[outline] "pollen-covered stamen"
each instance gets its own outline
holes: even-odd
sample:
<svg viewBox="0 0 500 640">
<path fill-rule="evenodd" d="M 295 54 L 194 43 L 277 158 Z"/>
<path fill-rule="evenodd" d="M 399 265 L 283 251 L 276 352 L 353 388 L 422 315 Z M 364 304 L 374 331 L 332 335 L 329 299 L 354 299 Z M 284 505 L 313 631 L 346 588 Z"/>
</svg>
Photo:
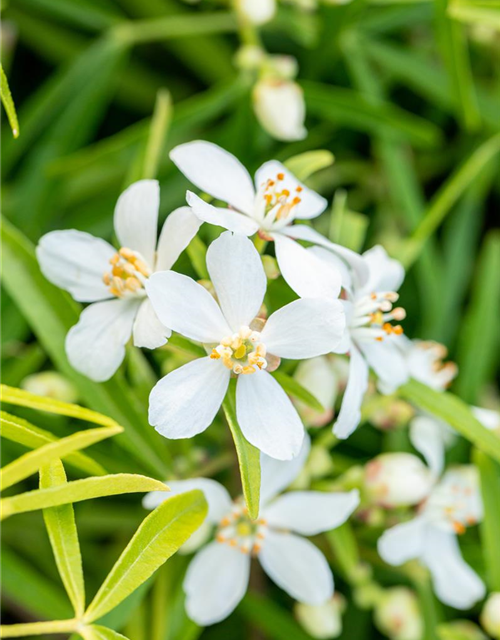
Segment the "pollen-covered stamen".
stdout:
<svg viewBox="0 0 500 640">
<path fill-rule="evenodd" d="M 263 369 L 267 368 L 266 352 L 266 347 L 261 341 L 261 335 L 259 331 L 254 331 L 246 326 L 242 326 L 238 333 L 226 337 L 221 340 L 220 344 L 213 348 L 209 358 L 216 359 L 221 359 L 223 364 L 235 374 L 250 374 L 254 373 L 259 369 Z"/>
<path fill-rule="evenodd" d="M 223 544 L 227 544 L 245 554 L 251 553 L 255 555 L 259 552 L 267 531 L 267 524 L 265 520 L 261 519 L 254 521 L 249 518 L 247 509 L 240 501 L 236 501 L 231 512 L 220 521 L 216 535 L 216 541 Z"/>
<path fill-rule="evenodd" d="M 393 308 L 393 304 L 397 301 L 399 296 L 395 291 L 373 293 L 365 296 L 356 301 L 353 316 L 350 325 L 355 334 L 358 339 L 373 339 L 377 341 L 382 341 L 387 335 L 400 335 L 404 332 L 400 324 L 393 325 L 391 321 L 402 321 L 406 316 L 406 311 L 401 307 Z"/>
<path fill-rule="evenodd" d="M 282 185 L 285 178 L 285 173 L 278 173 L 274 179 L 269 179 L 259 187 L 257 198 L 258 217 L 261 217 L 267 228 L 277 221 L 287 221 L 293 219 L 296 207 L 302 201 L 301 194 L 303 187 L 299 185 L 293 188 L 287 188 Z"/>
<path fill-rule="evenodd" d="M 111 294 L 117 297 L 123 297 L 140 294 L 144 294 L 144 282 L 152 274 L 151 270 L 139 254 L 126 247 L 122 247 L 109 261 L 111 266 L 111 270 L 103 274 L 103 282 L 108 288 Z"/>
</svg>

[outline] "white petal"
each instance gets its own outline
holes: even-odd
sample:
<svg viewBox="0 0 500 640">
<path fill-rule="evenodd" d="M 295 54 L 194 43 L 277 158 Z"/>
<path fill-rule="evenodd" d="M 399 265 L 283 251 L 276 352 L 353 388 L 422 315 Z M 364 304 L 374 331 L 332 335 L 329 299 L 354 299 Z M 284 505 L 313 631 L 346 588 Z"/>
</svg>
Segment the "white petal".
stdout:
<svg viewBox="0 0 500 640">
<path fill-rule="evenodd" d="M 163 325 L 193 340 L 205 343 L 218 343 L 225 336 L 232 333 L 219 307 L 209 292 L 202 286 L 187 276 L 171 271 L 154 273 L 145 284 L 148 296 L 159 319 Z"/>
<path fill-rule="evenodd" d="M 147 494 L 144 498 L 142 503 L 145 508 L 149 509 L 153 509 L 171 496 L 181 494 L 196 489 L 200 489 L 204 494 L 208 504 L 208 510 L 207 519 L 214 523 L 218 522 L 232 510 L 232 501 L 227 491 L 224 486 L 214 480 L 200 477 L 185 480 L 169 481 L 167 483 L 170 489 L 169 493 L 158 491 L 154 491 Z"/>
<path fill-rule="evenodd" d="M 486 590 L 482 581 L 470 566 L 463 560 L 458 543 L 455 535 L 435 528 L 430 528 L 427 535 L 425 547 L 422 559 L 432 573 L 433 583 L 436 594 L 441 601 L 448 605 L 458 609 L 468 609 L 485 596 Z"/>
<path fill-rule="evenodd" d="M 223 233 L 209 246 L 206 257 L 207 267 L 222 311 L 229 325 L 234 332 L 238 332 L 242 326 L 248 326 L 257 315 L 262 304 L 266 290 L 267 282 L 261 259 L 253 243 L 245 236 L 233 234 L 229 231 Z"/>
<path fill-rule="evenodd" d="M 103 275 L 111 269 L 109 261 L 117 251 L 108 243 L 87 233 L 75 230 L 52 231 L 41 238 L 36 250 L 37 258 L 43 275 L 51 282 L 59 287 L 68 291 L 75 300 L 83 302 L 93 302 L 110 298 L 111 294 L 103 281 Z"/>
<path fill-rule="evenodd" d="M 364 395 L 368 386 L 369 375 L 367 363 L 356 347 L 352 345 L 350 353 L 349 372 L 347 383 L 339 414 L 333 428 L 333 432 L 338 438 L 343 439 L 347 438 L 357 427 L 361 419 L 361 407 Z"/>
<path fill-rule="evenodd" d="M 425 416 L 417 416 L 410 422 L 409 433 L 410 440 L 416 450 L 420 452 L 424 457 L 430 469 L 436 476 L 440 476 L 443 470 L 445 453 L 445 438 L 443 432 L 443 423 L 431 417 Z"/>
<path fill-rule="evenodd" d="M 319 246 L 313 245 L 307 249 L 308 252 L 314 255 L 322 261 L 325 262 L 340 273 L 341 282 L 341 286 L 351 292 L 353 284 L 352 271 L 345 260 L 344 260 L 338 255 L 332 251 Z"/>
<path fill-rule="evenodd" d="M 399 336 L 388 336 L 381 342 L 374 340 L 359 342 L 359 346 L 370 366 L 376 374 L 381 382 L 380 391 L 387 394 L 393 393 L 396 389 L 407 382 L 409 378 L 409 374 L 407 361 L 402 350 L 399 346 L 398 341 Z"/>
<path fill-rule="evenodd" d="M 213 542 L 197 553 L 191 562 L 187 571 L 183 586 L 186 593 L 186 610 L 188 615 L 193 621 L 202 626 L 210 625 L 220 621 L 229 616 L 239 603 L 245 594 L 248 586 L 250 567 L 250 556 L 225 544 Z"/>
<path fill-rule="evenodd" d="M 140 303 L 139 299 L 116 299 L 107 301 L 95 303 L 84 309 L 77 324 L 71 328 L 66 337 L 66 351 L 70 364 L 78 371 L 95 381 L 101 382 L 110 378 L 116 371 L 123 360 L 125 353 L 125 346 L 131 336 L 133 323 Z"/>
<path fill-rule="evenodd" d="M 279 460 L 290 460 L 299 453 L 304 435 L 304 428 L 295 408 L 277 381 L 267 372 L 263 370 L 254 374 L 240 375 L 237 383 L 236 406 L 238 422 L 246 439 L 264 453 Z"/>
<path fill-rule="evenodd" d="M 396 566 L 400 565 L 412 559 L 419 558 L 422 554 L 424 550 L 426 541 L 426 531 L 428 527 L 426 520 L 422 517 L 417 517 L 409 521 L 395 526 L 384 532 L 378 541 L 378 550 L 379 554 L 386 563 Z"/>
<path fill-rule="evenodd" d="M 127 247 L 140 253 L 150 267 L 154 265 L 155 250 L 156 246 L 159 202 L 160 198 L 158 180 L 142 180 L 132 184 L 119 197 L 114 214 L 114 226 L 117 237 L 122 247 Z"/>
<path fill-rule="evenodd" d="M 338 298 L 341 286 L 341 275 L 339 271 L 323 261 L 293 240 L 280 234 L 271 234 L 275 241 L 276 256 L 281 273 L 287 283 L 297 295 L 303 298 Z"/>
<path fill-rule="evenodd" d="M 363 253 L 362 257 L 368 266 L 369 272 L 369 278 L 363 288 L 366 293 L 381 291 L 397 291 L 400 287 L 404 279 L 405 273 L 404 269 L 401 263 L 394 259 L 390 258 L 384 248 L 381 245 L 377 245 Z"/>
<path fill-rule="evenodd" d="M 136 347 L 152 349 L 158 348 L 166 343 L 171 334 L 171 330 L 162 325 L 157 316 L 152 306 L 150 301 L 146 298 L 142 303 L 136 316 L 133 328 L 133 342 Z"/>
<path fill-rule="evenodd" d="M 311 445 L 309 435 L 305 431 L 303 442 L 300 450 L 297 456 L 291 460 L 283 461 L 272 458 L 262 453 L 260 457 L 261 469 L 261 479 L 260 502 L 262 508 L 275 496 L 290 486 L 299 474 L 304 466 L 308 457 Z"/>
<path fill-rule="evenodd" d="M 212 422 L 223 401 L 229 382 L 230 372 L 219 362 L 206 357 L 194 360 L 173 371 L 159 381 L 152 390 L 149 399 L 149 423 L 162 435 L 168 438 L 175 439 L 192 437 L 204 431 Z"/>
<path fill-rule="evenodd" d="M 332 251 L 345 261 L 349 267 L 353 270 L 356 276 L 356 284 L 361 286 L 367 282 L 369 275 L 369 269 L 365 260 L 357 253 L 340 245 L 331 242 L 311 227 L 304 224 L 296 224 L 283 228 L 281 232 L 290 237 L 300 240 L 307 241 Z"/>
<path fill-rule="evenodd" d="M 175 147 L 170 153 L 170 157 L 184 175 L 201 190 L 247 214 L 252 214 L 254 202 L 254 190 L 251 178 L 244 166 L 231 154 L 215 144 L 204 141 L 194 141 Z"/>
<path fill-rule="evenodd" d="M 279 182 L 281 188 L 287 189 L 291 194 L 295 194 L 298 186 L 301 190 L 298 195 L 302 201 L 294 208 L 294 218 L 309 219 L 314 218 L 324 211 L 328 204 L 326 199 L 307 187 L 302 183 L 282 164 L 274 159 L 263 164 L 257 171 L 255 177 L 255 185 L 257 190 L 269 180 L 276 180 L 278 174 L 283 174 L 284 179 Z"/>
<path fill-rule="evenodd" d="M 337 300 L 303 298 L 288 304 L 277 311 L 270 316 L 262 332 L 261 337 L 269 353 L 285 358 L 294 359 L 305 359 L 332 352 L 340 342 L 345 328 L 345 316 L 342 304 Z"/>
<path fill-rule="evenodd" d="M 155 271 L 170 270 L 182 252 L 189 244 L 198 231 L 202 223 L 189 207 L 181 207 L 171 212 L 165 221 L 158 242 L 156 258 Z"/>
<path fill-rule="evenodd" d="M 190 191 L 187 191 L 186 198 L 194 213 L 202 222 L 206 222 L 213 225 L 220 226 L 230 231 L 248 236 L 252 235 L 257 232 L 259 226 L 257 222 L 247 215 L 225 208 L 216 207 L 206 202 Z"/>
<path fill-rule="evenodd" d="M 309 541 L 293 534 L 282 534 L 271 531 L 265 536 L 259 556 L 259 560 L 264 570 L 272 580 L 292 597 L 298 601 L 313 605 L 320 605 L 333 596 L 333 575 L 325 558 L 316 546 Z"/>
<path fill-rule="evenodd" d="M 314 491 L 293 491 L 277 498 L 262 511 L 262 516 L 272 528 L 287 529 L 306 536 L 310 536 L 334 529 L 346 521 L 359 504 L 359 493 L 356 489 L 346 493 L 330 493 Z"/>
</svg>

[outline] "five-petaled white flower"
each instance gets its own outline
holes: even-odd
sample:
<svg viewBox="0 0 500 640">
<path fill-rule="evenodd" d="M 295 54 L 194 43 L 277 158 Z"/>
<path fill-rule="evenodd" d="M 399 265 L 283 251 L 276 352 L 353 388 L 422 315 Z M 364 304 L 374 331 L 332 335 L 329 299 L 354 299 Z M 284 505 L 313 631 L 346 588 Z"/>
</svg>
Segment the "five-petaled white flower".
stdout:
<svg viewBox="0 0 500 640">
<path fill-rule="evenodd" d="M 255 174 L 255 187 L 248 172 L 236 157 L 214 144 L 204 141 L 194 141 L 175 147 L 170 154 L 171 159 L 191 182 L 204 192 L 228 204 L 229 209 L 212 206 L 191 192 L 187 191 L 187 201 L 200 220 L 248 236 L 259 232 L 260 236 L 275 243 L 276 256 L 282 275 L 289 285 L 299 296 L 308 297 L 330 295 L 337 297 L 340 286 L 339 272 L 329 269 L 311 253 L 307 252 L 296 240 L 304 240 L 332 251 L 355 270 L 357 278 L 361 284 L 368 278 L 366 264 L 358 254 L 346 248 L 331 242 L 311 227 L 303 224 L 292 224 L 296 220 L 310 220 L 320 215 L 327 205 L 327 200 L 305 186 L 280 162 L 273 160 L 262 165 Z M 318 279 L 313 275 L 319 272 L 322 277 Z"/>
<path fill-rule="evenodd" d="M 107 242 L 84 232 L 73 230 L 52 231 L 42 237 L 37 248 L 37 256 L 42 272 L 48 280 L 69 292 L 76 301 L 93 303 L 82 312 L 79 322 L 69 331 L 66 340 L 66 350 L 68 358 L 73 367 L 95 381 L 106 381 L 116 372 L 124 357 L 126 344 L 132 335 L 135 346 L 153 349 L 164 344 L 170 335 L 170 330 L 161 324 L 146 296 L 144 286 L 153 271 L 169 270 L 199 229 L 200 223 L 187 206 L 172 211 L 165 222 L 157 246 L 157 231 L 159 200 L 159 186 L 157 180 L 141 180 L 130 186 L 119 198 L 114 213 L 114 228 L 121 248 L 117 250 Z"/>
<path fill-rule="evenodd" d="M 197 623 L 204 626 L 216 623 L 229 616 L 244 596 L 247 590 L 252 556 L 257 557 L 264 570 L 272 580 L 292 597 L 301 602 L 313 605 L 323 604 L 332 597 L 334 588 L 333 576 L 325 558 L 314 544 L 300 536 L 310 536 L 334 529 L 346 521 L 360 503 L 357 489 L 346 493 L 326 493 L 314 491 L 294 491 L 276 497 L 290 485 L 302 469 L 309 451 L 309 440 L 306 436 L 298 456 L 292 461 L 283 462 L 261 455 L 261 508 L 259 520 L 251 521 L 241 500 L 232 501 L 226 489 L 216 481 L 202 478 L 169 482 L 170 495 L 198 488 L 204 491 L 209 507 L 207 518 L 217 529 L 215 539 L 197 553 L 189 566 L 184 582 L 187 614 Z M 146 508 L 154 508 L 166 499 L 162 492 L 152 492 L 146 496 L 143 503 Z"/>
<path fill-rule="evenodd" d="M 414 519 L 391 528 L 382 535 L 378 543 L 379 554 L 390 565 L 400 565 L 412 559 L 418 559 L 427 566 L 431 574 L 436 594 L 443 602 L 458 609 L 469 609 L 474 603 L 484 597 L 485 589 L 483 582 L 468 564 L 462 558 L 456 535 L 465 532 L 467 526 L 471 526 L 482 519 L 482 503 L 479 490 L 477 469 L 469 465 L 448 470 L 422 506 Z"/>
<path fill-rule="evenodd" d="M 346 324 L 342 304 L 338 300 L 303 299 L 294 301 L 272 314 L 262 328 L 262 321 L 254 321 L 261 307 L 266 290 L 266 279 L 260 256 L 251 241 L 243 236 L 225 232 L 209 246 L 207 253 L 207 267 L 218 299 L 219 305 L 205 288 L 187 276 L 172 272 L 154 274 L 145 285 L 154 309 L 162 323 L 190 339 L 206 345 L 209 355 L 195 360 L 171 372 L 157 383 L 150 395 L 149 422 L 164 436 L 175 439 L 191 437 L 203 431 L 211 424 L 225 396 L 231 376 L 237 376 L 236 409 L 238 422 L 246 439 L 268 455 L 283 460 L 296 456 L 301 447 L 304 431 L 302 423 L 290 400 L 278 383 L 266 369 L 270 354 L 278 358 L 305 359 L 332 351 L 341 339 Z"/>
</svg>

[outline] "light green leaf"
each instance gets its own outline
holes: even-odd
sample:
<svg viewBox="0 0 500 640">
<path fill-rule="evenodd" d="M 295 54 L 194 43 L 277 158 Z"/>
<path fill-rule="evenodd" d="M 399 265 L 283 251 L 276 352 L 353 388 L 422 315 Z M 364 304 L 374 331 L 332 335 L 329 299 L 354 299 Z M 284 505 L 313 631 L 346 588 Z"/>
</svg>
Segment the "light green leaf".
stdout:
<svg viewBox="0 0 500 640">
<path fill-rule="evenodd" d="M 469 2 L 454 0 L 448 4 L 448 15 L 456 20 L 470 24 L 484 25 L 490 28 L 500 30 L 500 7 L 488 5 L 488 3 L 479 3 L 475 1 Z"/>
<path fill-rule="evenodd" d="M 30 636 L 30 637 L 48 634 L 67 634 L 76 630 L 79 622 L 75 619 L 67 620 L 54 620 L 38 622 L 4 625 L 0 626 L 0 637 L 4 638 L 23 637 Z"/>
<path fill-rule="evenodd" d="M 43 516 L 60 576 L 75 612 L 75 617 L 81 617 L 85 609 L 85 593 L 81 554 L 73 507 L 72 503 L 44 509 Z M 64 467 L 59 459 L 43 466 L 40 470 L 40 489 L 66 485 L 67 481 Z"/>
<path fill-rule="evenodd" d="M 14 138 L 19 137 L 19 125 L 16 111 L 6 76 L 2 67 L 0 64 L 0 98 L 7 114 Z"/>
<path fill-rule="evenodd" d="M 144 582 L 167 560 L 168 560 L 202 523 L 207 514 L 207 504 L 202 491 L 196 490 L 175 496 L 165 501 L 146 517 L 107 577 L 85 613 L 85 620 L 90 623 L 100 618 L 115 607 Z"/>
<path fill-rule="evenodd" d="M 316 397 L 296 380 L 292 377 L 280 371 L 276 371 L 271 374 L 279 383 L 283 388 L 287 394 L 299 400 L 316 411 L 321 413 L 326 410 Z"/>
<path fill-rule="evenodd" d="M 70 482 L 65 485 L 31 491 L 4 499 L 0 501 L 1 513 L 1 520 L 14 514 L 46 508 L 63 504 L 72 503 L 94 498 L 138 492 L 147 492 L 155 490 L 168 491 L 168 487 L 162 482 L 141 475 L 124 473 L 97 477 L 87 478 Z"/>
<path fill-rule="evenodd" d="M 92 625 L 81 629 L 80 634 L 84 640 L 128 640 L 125 636 L 115 631 L 103 626 L 96 625 Z"/>
<path fill-rule="evenodd" d="M 61 459 L 74 452 L 117 434 L 123 431 L 122 427 L 118 425 L 110 427 L 105 427 L 78 432 L 62 439 L 54 441 L 23 455 L 0 470 L 0 489 L 2 490 L 12 485 L 37 472 L 41 467 L 55 460 Z"/>
<path fill-rule="evenodd" d="M 359 253 L 364 244 L 369 223 L 368 216 L 349 210 L 347 206 L 347 194 L 343 189 L 338 189 L 335 193 L 332 207 L 329 236 L 332 241 Z"/>
<path fill-rule="evenodd" d="M 236 412 L 236 391 L 235 380 L 231 380 L 227 393 L 222 406 L 234 441 L 239 464 L 243 492 L 248 510 L 250 518 L 256 519 L 259 513 L 261 472 L 260 471 L 260 451 L 246 440 L 237 421 Z"/>
<path fill-rule="evenodd" d="M 310 176 L 319 171 L 332 165 L 334 161 L 334 156 L 330 151 L 324 150 L 319 150 L 315 151 L 309 151 L 292 157 L 285 161 L 285 166 L 302 182 L 307 180 Z"/>
<path fill-rule="evenodd" d="M 326 533 L 326 536 L 335 556 L 337 562 L 341 568 L 347 581 L 351 581 L 355 579 L 356 575 L 356 571 L 360 562 L 358 546 L 353 530 L 349 522 L 345 522 L 339 527 Z"/>
<path fill-rule="evenodd" d="M 433 415 L 447 423 L 478 448 L 494 458 L 500 462 L 500 439 L 480 423 L 471 412 L 470 407 L 456 396 L 448 392 L 438 392 L 415 380 L 412 380 L 399 389 L 399 394 L 404 398 L 419 408 Z"/>
<path fill-rule="evenodd" d="M 35 449 L 58 440 L 56 436 L 47 431 L 33 425 L 27 421 L 2 411 L 0 413 L 0 435 L 5 438 L 32 449 Z M 90 475 L 105 475 L 106 471 L 101 465 L 88 456 L 82 453 L 77 452 L 67 455 L 66 462 Z"/>
</svg>

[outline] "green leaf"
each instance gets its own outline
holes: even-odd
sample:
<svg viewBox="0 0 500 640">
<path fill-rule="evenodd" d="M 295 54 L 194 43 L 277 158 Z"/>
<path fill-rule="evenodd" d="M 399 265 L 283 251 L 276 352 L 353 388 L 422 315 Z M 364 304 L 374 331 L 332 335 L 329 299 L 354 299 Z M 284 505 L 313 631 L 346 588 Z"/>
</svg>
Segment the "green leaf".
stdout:
<svg viewBox="0 0 500 640">
<path fill-rule="evenodd" d="M 169 559 L 202 523 L 207 514 L 207 504 L 202 491 L 196 490 L 175 496 L 165 501 L 146 517 L 108 575 L 85 614 L 85 620 L 90 623 L 100 618 L 115 607 L 154 573 L 164 562 Z"/>
<path fill-rule="evenodd" d="M 58 439 L 51 433 L 35 426 L 25 420 L 2 411 L 0 413 L 1 436 L 7 439 L 32 449 L 36 449 L 49 443 L 56 442 Z M 106 471 L 101 465 L 88 456 L 82 453 L 77 452 L 68 455 L 65 461 L 78 469 L 90 475 L 105 475 Z"/>
<path fill-rule="evenodd" d="M 484 508 L 483 520 L 480 525 L 484 563 L 487 573 L 489 587 L 491 591 L 500 592 L 500 469 L 500 465 L 483 452 L 474 449 L 473 456 L 474 462 L 478 469 L 480 475 L 481 491 Z"/>
<path fill-rule="evenodd" d="M 16 111 L 6 76 L 3 69 L 2 65 L 0 65 L 0 98 L 7 114 L 14 138 L 19 137 L 19 125 Z"/>
<path fill-rule="evenodd" d="M 287 394 L 299 400 L 311 408 L 318 412 L 322 413 L 326 410 L 316 397 L 296 380 L 287 374 L 279 371 L 276 371 L 271 374 L 279 383 L 283 388 Z"/>
<path fill-rule="evenodd" d="M 61 459 L 74 452 L 87 447 L 102 440 L 113 436 L 123 431 L 121 427 L 117 425 L 110 427 L 106 427 L 81 431 L 69 436 L 47 444 L 35 450 L 25 454 L 0 470 L 0 489 L 4 489 L 14 484 L 35 473 L 43 466 L 55 460 Z"/>
<path fill-rule="evenodd" d="M 60 576 L 75 612 L 75 617 L 79 618 L 83 615 L 85 608 L 85 593 L 81 554 L 74 514 L 73 505 L 68 504 L 44 509 L 43 514 L 45 523 L 56 562 Z M 44 465 L 40 471 L 40 489 L 49 489 L 50 487 L 63 486 L 67 484 L 66 474 L 63 465 L 59 459 L 50 464 Z"/>
<path fill-rule="evenodd" d="M 346 579 L 350 581 L 354 580 L 356 576 L 356 571 L 360 562 L 358 546 L 353 530 L 349 522 L 345 522 L 339 527 L 326 533 L 327 539 L 333 551 L 336 560 L 343 572 Z"/>
<path fill-rule="evenodd" d="M 347 209 L 347 194 L 343 189 L 338 189 L 335 193 L 331 212 L 329 236 L 332 241 L 348 248 L 356 252 L 360 252 L 364 244 L 369 223 L 368 216 Z"/>
<path fill-rule="evenodd" d="M 315 173 L 332 165 L 334 161 L 334 156 L 330 151 L 324 150 L 319 150 L 315 151 L 309 151 L 290 158 L 283 164 L 302 182 L 306 181 L 309 177 Z"/>
<path fill-rule="evenodd" d="M 250 591 L 244 598 L 238 608 L 238 610 L 251 624 L 264 633 L 264 636 L 276 640 L 311 640 L 311 637 L 294 621 L 289 612 L 281 607 L 271 599 Z"/>
<path fill-rule="evenodd" d="M 500 461 L 500 439 L 495 434 L 484 427 L 473 415 L 468 405 L 456 396 L 448 392 L 438 392 L 415 380 L 413 380 L 399 388 L 399 395 L 426 412 L 430 413 L 448 424 L 481 450 Z"/>
<path fill-rule="evenodd" d="M 239 465 L 243 491 L 250 518 L 254 519 L 258 518 L 260 502 L 260 483 L 261 479 L 260 466 L 260 451 L 246 440 L 237 421 L 236 410 L 236 389 L 235 380 L 231 380 L 229 386 L 227 393 L 222 406 L 234 441 Z"/>
<path fill-rule="evenodd" d="M 80 634 L 84 640 L 128 640 L 125 636 L 115 631 L 103 626 L 95 625 L 90 625 L 92 626 L 84 627 L 80 632 Z"/>
<path fill-rule="evenodd" d="M 128 474 L 124 473 L 97 477 L 87 478 L 70 482 L 65 485 L 31 491 L 1 500 L 0 505 L 2 509 L 1 518 L 4 519 L 14 514 L 46 508 L 63 504 L 72 503 L 94 498 L 138 492 L 147 492 L 155 490 L 168 491 L 168 487 L 163 483 L 157 480 L 136 474 Z"/>
<path fill-rule="evenodd" d="M 488 6 L 488 3 L 482 3 L 468 2 L 454 0 L 448 3 L 448 12 L 449 16 L 456 20 L 469 24 L 485 25 L 489 28 L 494 28 L 500 31 L 500 7 L 496 6 Z"/>
</svg>

